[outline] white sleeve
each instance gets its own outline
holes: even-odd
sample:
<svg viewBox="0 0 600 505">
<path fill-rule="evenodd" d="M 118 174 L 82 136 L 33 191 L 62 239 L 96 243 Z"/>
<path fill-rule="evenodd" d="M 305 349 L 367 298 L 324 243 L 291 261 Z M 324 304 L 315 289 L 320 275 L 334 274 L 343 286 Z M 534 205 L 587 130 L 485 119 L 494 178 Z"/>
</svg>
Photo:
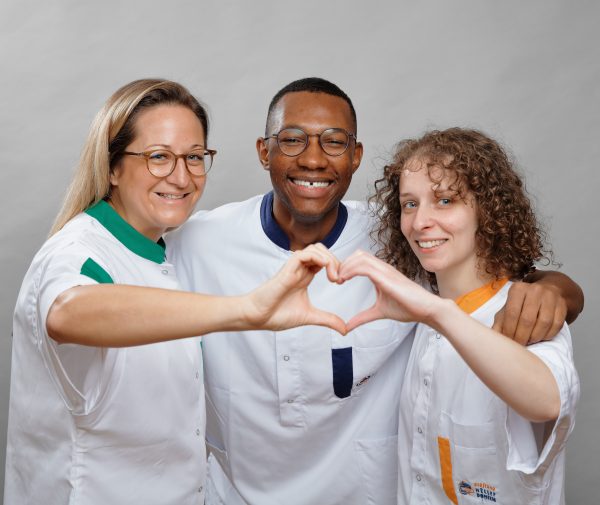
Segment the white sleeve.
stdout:
<svg viewBox="0 0 600 505">
<path fill-rule="evenodd" d="M 58 296 L 67 290 L 76 286 L 97 284 L 96 280 L 82 273 L 82 266 L 90 258 L 108 273 L 108 269 L 81 244 L 71 243 L 49 254 L 41 266 L 36 288 L 37 298 L 37 332 L 38 348 L 53 380 L 68 409 L 74 414 L 88 414 L 94 407 L 106 388 L 110 376 L 107 372 L 107 367 L 112 369 L 110 353 L 105 349 L 95 347 L 72 344 L 59 344 L 48 335 L 46 324 L 49 311 Z"/>
<path fill-rule="evenodd" d="M 537 355 L 550 369 L 558 386 L 560 397 L 560 413 L 555 423 L 532 423 L 519 415 L 509 407 L 506 425 L 508 441 L 507 469 L 521 472 L 527 475 L 536 474 L 543 474 L 563 448 L 574 426 L 576 406 L 580 395 L 579 378 L 573 363 L 571 336 L 566 323 L 553 340 L 538 343 L 527 347 L 529 351 Z"/>
</svg>

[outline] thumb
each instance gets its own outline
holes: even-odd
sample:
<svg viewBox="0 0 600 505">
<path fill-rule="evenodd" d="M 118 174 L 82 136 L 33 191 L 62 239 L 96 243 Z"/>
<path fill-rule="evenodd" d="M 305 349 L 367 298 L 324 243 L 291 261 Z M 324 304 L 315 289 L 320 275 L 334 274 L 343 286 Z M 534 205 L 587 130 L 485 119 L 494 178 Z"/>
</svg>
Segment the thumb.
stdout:
<svg viewBox="0 0 600 505">
<path fill-rule="evenodd" d="M 382 319 L 383 317 L 381 313 L 377 308 L 375 304 L 373 306 L 357 314 L 350 319 L 346 324 L 347 333 L 351 331 L 359 326 L 378 319 Z"/>
<path fill-rule="evenodd" d="M 328 327 L 343 335 L 347 335 L 346 323 L 338 316 L 332 313 L 313 308 L 308 314 L 306 324 L 310 324 Z"/>
</svg>

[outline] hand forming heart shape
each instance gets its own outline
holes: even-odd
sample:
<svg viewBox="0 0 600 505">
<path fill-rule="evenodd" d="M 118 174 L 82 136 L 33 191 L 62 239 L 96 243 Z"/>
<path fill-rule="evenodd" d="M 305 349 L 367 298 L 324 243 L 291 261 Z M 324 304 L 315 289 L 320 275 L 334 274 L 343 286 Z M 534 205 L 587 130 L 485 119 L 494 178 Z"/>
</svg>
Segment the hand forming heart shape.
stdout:
<svg viewBox="0 0 600 505">
<path fill-rule="evenodd" d="M 439 298 L 407 278 L 393 267 L 363 251 L 357 251 L 341 263 L 323 244 L 314 244 L 300 251 L 296 251 L 275 277 L 253 292 L 253 310 L 250 317 L 256 328 L 279 330 L 304 325 L 320 325 L 329 327 L 344 335 L 362 324 L 379 319 L 393 319 L 401 321 L 427 321 L 435 303 Z M 373 282 L 376 292 L 376 301 L 371 307 L 359 313 L 346 322 L 336 315 L 316 308 L 312 305 L 308 297 L 307 288 L 315 276 L 324 267 L 328 278 L 332 282 L 340 284 L 356 276 L 366 276 Z"/>
</svg>

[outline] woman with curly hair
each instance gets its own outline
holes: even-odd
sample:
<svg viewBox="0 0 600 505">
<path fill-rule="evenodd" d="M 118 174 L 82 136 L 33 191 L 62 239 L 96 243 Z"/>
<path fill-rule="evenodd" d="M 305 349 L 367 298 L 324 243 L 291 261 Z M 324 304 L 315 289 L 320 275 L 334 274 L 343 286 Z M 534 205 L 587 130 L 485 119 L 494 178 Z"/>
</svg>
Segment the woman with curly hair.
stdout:
<svg viewBox="0 0 600 505">
<path fill-rule="evenodd" d="M 415 140 L 405 140 L 399 144 L 392 163 L 385 167 L 384 176 L 376 184 L 375 206 L 381 221 L 376 233 L 384 245 L 379 254 L 387 263 L 360 251 L 341 265 L 340 280 L 366 274 L 377 286 L 378 296 L 374 305 L 348 322 L 348 330 L 373 319 L 388 318 L 419 322 L 402 390 L 399 432 L 399 503 L 563 503 L 564 445 L 574 425 L 574 413 L 579 394 L 579 381 L 573 362 L 569 329 L 565 324 L 553 340 L 523 347 L 491 329 L 495 313 L 505 302 L 510 284 L 534 270 L 534 262 L 551 258 L 551 252 L 544 249 L 543 238 L 521 180 L 501 145 L 478 131 L 454 128 L 443 131 L 432 131 Z M 434 294 L 409 279 L 429 282 Z"/>
</svg>

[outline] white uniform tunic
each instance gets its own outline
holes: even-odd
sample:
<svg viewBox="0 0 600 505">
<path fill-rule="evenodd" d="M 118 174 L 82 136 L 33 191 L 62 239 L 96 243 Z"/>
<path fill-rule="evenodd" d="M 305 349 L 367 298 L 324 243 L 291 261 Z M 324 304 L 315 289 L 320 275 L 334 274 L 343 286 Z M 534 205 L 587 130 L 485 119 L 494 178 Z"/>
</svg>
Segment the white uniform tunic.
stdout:
<svg viewBox="0 0 600 505">
<path fill-rule="evenodd" d="M 491 503 L 507 505 L 525 504 L 530 505 L 564 503 L 563 493 L 565 442 L 573 427 L 575 408 L 579 395 L 579 380 L 573 364 L 570 333 L 566 325 L 553 340 L 526 347 L 546 363 L 558 383 L 561 402 L 560 415 L 555 423 L 531 423 L 512 410 L 483 384 L 444 337 L 427 326 L 419 324 L 402 390 L 399 437 L 400 468 L 398 504 L 480 504 Z M 473 312 L 471 316 L 488 326 L 492 326 L 494 315 L 505 303 L 510 283 L 508 283 L 490 299 Z"/>
<path fill-rule="evenodd" d="M 147 239 L 132 228 L 104 201 L 75 218 L 45 243 L 34 259 L 21 287 L 14 318 L 12 368 L 5 488 L 5 505 L 44 504 L 97 505 L 202 504 L 204 499 L 205 451 L 204 437 L 205 417 L 200 343 L 198 338 L 127 348 L 100 348 L 67 344 L 59 345 L 47 335 L 46 320 L 49 309 L 59 294 L 74 286 L 102 282 L 179 289 L 173 266 L 164 261 L 164 247 Z"/>
<path fill-rule="evenodd" d="M 386 505 L 395 503 L 397 482 L 397 434 L 399 389 L 410 347 L 413 325 L 392 324 L 388 321 L 378 321 L 361 327 L 344 337 L 329 329 L 313 326 L 278 332 L 266 331 L 220 333 L 204 337 L 205 383 L 207 394 L 207 439 L 212 454 L 209 460 L 207 504 L 301 505 Z M 233 295 L 247 292 L 275 274 L 290 256 L 289 241 L 272 217 L 272 193 L 239 203 L 229 204 L 210 212 L 196 214 L 182 228 L 166 237 L 185 288 L 197 291 Z M 341 286 L 329 283 L 321 271 L 309 287 L 309 296 L 315 306 L 338 314 L 346 319 L 374 303 L 374 291 L 368 279 L 357 278 Z M 359 248 L 368 249 L 371 243 L 368 234 L 370 222 L 366 214 L 354 206 L 341 205 L 337 224 L 324 242 L 341 261 Z"/>
</svg>

